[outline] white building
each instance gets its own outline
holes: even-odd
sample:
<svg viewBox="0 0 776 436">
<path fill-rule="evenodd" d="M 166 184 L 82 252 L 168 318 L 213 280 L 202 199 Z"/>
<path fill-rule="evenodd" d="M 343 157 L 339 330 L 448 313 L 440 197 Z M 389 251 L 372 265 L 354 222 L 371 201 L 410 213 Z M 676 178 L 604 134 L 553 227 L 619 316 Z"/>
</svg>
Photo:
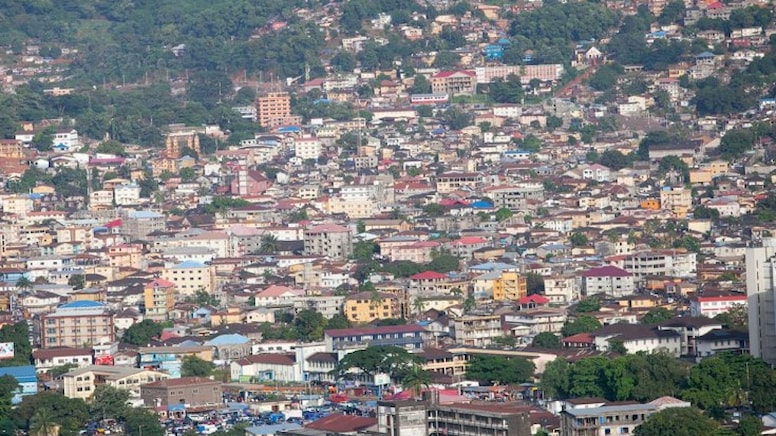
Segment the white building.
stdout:
<svg viewBox="0 0 776 436">
<path fill-rule="evenodd" d="M 690 301 L 690 310 L 692 316 L 703 316 L 712 318 L 720 314 L 726 313 L 735 307 L 740 306 L 747 307 L 747 296 L 743 294 L 734 294 L 729 294 L 704 296 L 693 296 Z"/>
<path fill-rule="evenodd" d="M 635 288 L 633 275 L 623 269 L 613 266 L 601 266 L 603 267 L 593 268 L 582 273 L 583 288 L 586 295 L 593 295 L 601 293 L 618 297 L 634 294 Z"/>
</svg>

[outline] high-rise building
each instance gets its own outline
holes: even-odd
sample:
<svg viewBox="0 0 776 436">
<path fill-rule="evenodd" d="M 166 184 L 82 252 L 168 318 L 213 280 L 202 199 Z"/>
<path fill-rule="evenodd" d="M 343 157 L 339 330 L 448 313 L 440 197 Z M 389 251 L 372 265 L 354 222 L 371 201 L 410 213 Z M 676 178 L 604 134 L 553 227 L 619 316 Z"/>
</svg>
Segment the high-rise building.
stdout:
<svg viewBox="0 0 776 436">
<path fill-rule="evenodd" d="M 258 98 L 258 121 L 261 126 L 266 127 L 275 127 L 284 124 L 287 119 L 291 117 L 291 103 L 289 94 L 286 92 L 274 92 Z"/>
<path fill-rule="evenodd" d="M 750 339 L 750 351 L 753 356 L 761 358 L 772 365 L 776 363 L 776 312 L 774 306 L 776 302 L 776 260 L 776 238 L 764 238 L 759 246 L 747 248 L 745 254 L 749 333 Z"/>
</svg>

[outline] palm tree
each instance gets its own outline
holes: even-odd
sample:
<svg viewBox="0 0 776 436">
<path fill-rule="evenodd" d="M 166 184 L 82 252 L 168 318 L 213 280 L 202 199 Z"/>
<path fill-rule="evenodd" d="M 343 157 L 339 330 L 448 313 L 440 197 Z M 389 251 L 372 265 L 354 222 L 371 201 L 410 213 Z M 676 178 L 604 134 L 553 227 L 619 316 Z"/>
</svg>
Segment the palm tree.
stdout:
<svg viewBox="0 0 776 436">
<path fill-rule="evenodd" d="M 41 408 L 33 415 L 30 421 L 30 435 L 37 436 L 56 436 L 59 432 L 59 428 L 57 424 L 53 422 L 53 415 L 50 409 L 46 408 Z"/>
<path fill-rule="evenodd" d="M 424 310 L 425 305 L 423 301 L 419 298 L 421 297 L 416 297 L 412 304 L 413 310 L 415 311 L 419 314 L 423 312 Z"/>
<path fill-rule="evenodd" d="M 416 399 L 420 399 L 424 387 L 428 389 L 431 382 L 431 378 L 429 372 L 422 369 L 421 365 L 417 364 L 413 364 L 403 376 L 401 382 L 402 387 L 408 390 L 412 390 Z"/>
<path fill-rule="evenodd" d="M 16 285 L 16 286 L 19 290 L 24 291 L 29 290 L 33 288 L 33 284 L 27 277 L 23 276 L 17 280 Z"/>
<path fill-rule="evenodd" d="M 261 236 L 259 252 L 262 254 L 272 254 L 276 252 L 278 247 L 277 246 L 277 239 L 274 235 L 270 234 L 266 234 Z"/>
</svg>

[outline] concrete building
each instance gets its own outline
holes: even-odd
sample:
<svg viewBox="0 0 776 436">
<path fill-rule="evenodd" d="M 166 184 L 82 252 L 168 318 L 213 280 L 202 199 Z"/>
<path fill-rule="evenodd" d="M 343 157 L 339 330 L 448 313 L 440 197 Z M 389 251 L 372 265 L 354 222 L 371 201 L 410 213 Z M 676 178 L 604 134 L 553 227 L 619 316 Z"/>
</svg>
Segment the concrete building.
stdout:
<svg viewBox="0 0 776 436">
<path fill-rule="evenodd" d="M 175 284 L 167 280 L 158 278 L 145 285 L 144 290 L 145 317 L 154 320 L 166 320 L 170 311 L 173 309 L 175 302 L 175 296 L 176 288 Z"/>
<path fill-rule="evenodd" d="M 489 315 L 487 316 L 466 316 L 455 319 L 451 330 L 451 334 L 454 338 L 456 343 L 465 345 L 482 347 L 490 344 L 494 338 L 501 337 L 505 334 L 502 329 L 501 317 L 498 315 Z"/>
<path fill-rule="evenodd" d="M 223 405 L 221 382 L 199 377 L 183 377 L 176 379 L 165 379 L 142 385 L 140 389 L 140 396 L 145 406 L 149 408 L 162 408 L 169 411 L 170 406 L 184 405 L 187 411 L 193 411 L 212 410 Z"/>
<path fill-rule="evenodd" d="M 11 404 L 19 404 L 24 396 L 37 394 L 38 390 L 38 380 L 35 367 L 31 365 L 22 366 L 0 367 L 0 377 L 8 375 L 12 377 L 17 381 L 18 385 L 11 399 Z"/>
<path fill-rule="evenodd" d="M 165 226 L 165 220 L 164 215 L 156 212 L 148 211 L 141 211 L 129 210 L 122 222 L 122 229 L 127 235 L 133 239 L 144 239 L 152 232 L 164 230 Z"/>
<path fill-rule="evenodd" d="M 325 256 L 334 259 L 346 259 L 351 255 L 353 250 L 351 229 L 335 224 L 323 224 L 305 229 L 304 234 L 304 251 L 305 255 L 314 255 Z"/>
<path fill-rule="evenodd" d="M 195 261 L 189 260 L 183 262 L 174 264 L 167 265 L 162 272 L 162 278 L 174 284 L 178 293 L 183 296 L 187 296 L 194 295 L 199 289 L 209 293 L 213 292 L 215 279 L 214 268 L 210 265 Z"/>
<path fill-rule="evenodd" d="M 748 308 L 748 319 L 751 355 L 761 358 L 771 365 L 776 364 L 776 281 L 776 258 L 776 238 L 764 238 L 760 246 L 747 248 L 745 257 L 746 269 L 746 284 Z"/>
<path fill-rule="evenodd" d="M 414 324 L 394 326 L 385 326 L 369 328 L 358 328 L 325 330 L 324 335 L 325 348 L 327 352 L 347 352 L 362 349 L 371 346 L 384 345 L 402 347 L 412 351 L 418 351 L 422 349 L 427 331 L 422 326 Z"/>
<path fill-rule="evenodd" d="M 462 71 L 442 71 L 430 77 L 432 93 L 437 94 L 447 94 L 448 96 L 467 95 L 473 95 L 476 91 L 477 79 L 476 74 L 472 71 L 460 70 Z"/>
<path fill-rule="evenodd" d="M 64 348 L 39 349 L 33 351 L 33 357 L 36 370 L 39 373 L 46 373 L 53 368 L 64 365 L 76 365 L 78 368 L 93 365 L 93 350 L 89 348 Z"/>
<path fill-rule="evenodd" d="M 105 384 L 121 389 L 130 391 L 133 395 L 139 395 L 141 385 L 169 378 L 168 374 L 140 368 L 101 365 L 75 369 L 62 376 L 64 395 L 69 398 L 77 398 L 86 399 L 92 396 L 97 386 Z"/>
<path fill-rule="evenodd" d="M 633 294 L 635 290 L 633 275 L 629 272 L 615 266 L 604 266 L 593 268 L 582 273 L 583 288 L 585 295 L 593 295 L 602 293 L 616 297 L 620 297 Z"/>
<path fill-rule="evenodd" d="M 349 296 L 345 299 L 343 312 L 347 319 L 354 323 L 369 323 L 373 321 L 392 318 L 401 318 L 401 303 L 398 297 L 392 294 L 380 292 L 361 292 Z"/>
<path fill-rule="evenodd" d="M 41 344 L 42 348 L 65 347 L 81 347 L 85 344 L 93 344 L 111 342 L 115 340 L 113 317 L 108 307 L 104 304 L 92 301 L 76 301 L 61 306 L 52 313 L 41 316 Z"/>
<path fill-rule="evenodd" d="M 661 208 L 672 211 L 677 218 L 685 218 L 688 212 L 692 207 L 692 194 L 691 190 L 681 187 L 665 187 L 660 192 L 660 200 Z"/>
<path fill-rule="evenodd" d="M 697 317 L 701 316 L 713 318 L 717 315 L 725 313 L 736 307 L 740 306 L 746 309 L 747 303 L 747 296 L 742 293 L 719 293 L 717 294 L 711 294 L 695 295 L 690 298 L 690 308 L 691 316 Z"/>
<path fill-rule="evenodd" d="M 270 128 L 279 126 L 285 124 L 294 124 L 289 122 L 291 118 L 291 100 L 290 95 L 286 92 L 274 92 L 257 98 L 257 112 L 259 124 L 263 127 Z"/>
<path fill-rule="evenodd" d="M 594 407 L 582 407 L 568 408 L 561 413 L 561 436 L 588 436 L 633 434 L 636 427 L 646 421 L 654 413 L 658 411 L 657 407 L 651 404 L 630 404 L 628 405 L 618 405 Z"/>
</svg>

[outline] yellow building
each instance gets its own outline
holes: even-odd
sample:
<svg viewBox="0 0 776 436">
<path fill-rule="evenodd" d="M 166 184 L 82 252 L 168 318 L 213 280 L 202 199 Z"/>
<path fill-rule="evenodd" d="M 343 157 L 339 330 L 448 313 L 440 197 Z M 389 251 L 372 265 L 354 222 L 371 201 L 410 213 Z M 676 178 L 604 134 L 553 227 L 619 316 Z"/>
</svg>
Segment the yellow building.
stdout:
<svg viewBox="0 0 776 436">
<path fill-rule="evenodd" d="M 161 279 L 157 279 L 147 284 L 144 289 L 144 300 L 146 312 L 146 317 L 152 319 L 166 319 L 169 312 L 173 309 L 175 301 L 175 284 L 167 280 Z"/>
<path fill-rule="evenodd" d="M 225 310 L 216 312 L 211 315 L 211 326 L 214 327 L 222 325 L 231 324 L 238 324 L 243 322 L 243 313 L 240 307 L 235 306 L 231 306 Z"/>
<path fill-rule="evenodd" d="M 692 198 L 691 191 L 688 189 L 680 187 L 665 187 L 660 192 L 660 204 L 663 209 L 671 210 L 677 218 L 685 218 L 688 212 L 692 207 Z"/>
<path fill-rule="evenodd" d="M 659 210 L 660 208 L 660 200 L 653 198 L 649 198 L 651 199 L 646 199 L 640 202 L 640 206 L 642 209 L 651 210 Z"/>
<path fill-rule="evenodd" d="M 362 292 L 346 297 L 344 308 L 345 315 L 350 322 L 357 323 L 366 323 L 378 320 L 401 317 L 401 305 L 399 299 L 393 294 L 377 292 Z"/>
<path fill-rule="evenodd" d="M 199 290 L 203 290 L 207 292 L 212 292 L 214 285 L 214 271 L 212 266 L 193 261 L 186 261 L 181 263 L 165 267 L 162 273 L 162 278 L 173 283 L 178 291 L 183 296 L 188 296 L 193 295 Z"/>
<path fill-rule="evenodd" d="M 527 296 L 527 285 L 526 278 L 517 272 L 511 271 L 503 271 L 500 278 L 495 281 L 493 288 L 493 299 L 496 301 L 503 301 L 505 300 L 516 301 L 523 297 Z"/>
</svg>

